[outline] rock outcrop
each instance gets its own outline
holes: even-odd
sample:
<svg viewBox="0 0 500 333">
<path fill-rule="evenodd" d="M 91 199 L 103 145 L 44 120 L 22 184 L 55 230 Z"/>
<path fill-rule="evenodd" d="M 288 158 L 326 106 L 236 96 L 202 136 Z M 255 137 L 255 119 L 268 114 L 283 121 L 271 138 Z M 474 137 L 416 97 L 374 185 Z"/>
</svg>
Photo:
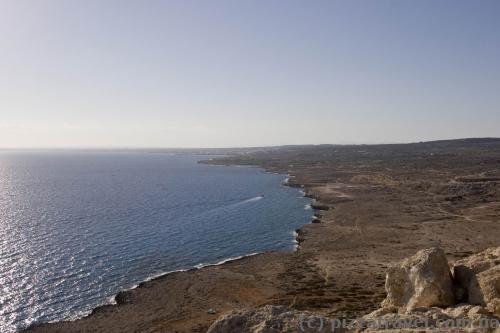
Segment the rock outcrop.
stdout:
<svg viewBox="0 0 500 333">
<path fill-rule="evenodd" d="M 300 312 L 294 311 L 282 306 L 272 306 L 268 305 L 261 308 L 248 310 L 234 311 L 221 317 L 210 326 L 207 333 L 288 333 L 307 332 L 315 332 L 322 333 L 331 332 L 331 327 L 327 325 L 324 319 L 307 312 Z"/>
<path fill-rule="evenodd" d="M 219 318 L 209 329 L 207 333 L 281 333 L 304 332 L 361 332 L 365 333 L 376 332 L 411 332 L 434 333 L 447 331 L 460 332 L 500 333 L 500 247 L 488 250 L 458 261 L 454 265 L 451 273 L 444 251 L 437 248 L 424 249 L 390 268 L 386 276 L 386 285 L 387 297 L 382 304 L 381 308 L 344 326 L 332 326 L 336 319 L 331 320 L 312 313 L 294 311 L 282 306 L 267 306 L 256 309 L 235 311 Z"/>
<path fill-rule="evenodd" d="M 433 248 L 420 251 L 415 255 L 390 268 L 386 277 L 386 285 L 387 297 L 382 304 L 382 308 L 364 317 L 363 319 L 394 324 L 409 323 L 409 327 L 398 331 L 411 331 L 411 329 L 422 329 L 422 332 L 439 332 L 446 328 L 442 325 L 456 325 L 453 332 L 500 332 L 500 266 L 500 247 L 490 249 L 456 262 L 451 273 L 444 253 L 441 249 Z M 386 327 L 366 330 L 363 332 L 388 331 Z M 417 323 L 426 323 L 421 328 Z"/>
<path fill-rule="evenodd" d="M 327 211 L 330 209 L 330 206 L 327 204 L 321 202 L 316 199 L 313 199 L 311 203 L 311 207 L 316 210 Z"/>
<path fill-rule="evenodd" d="M 401 312 L 421 307 L 432 307 L 436 306 L 443 307 L 453 305 L 455 301 L 452 278 L 444 251 L 437 248 L 432 248 L 420 251 L 415 255 L 406 259 L 399 264 L 392 266 L 387 273 L 386 278 L 386 285 L 387 297 L 383 303 L 383 307 L 388 308 L 397 308 Z"/>
<path fill-rule="evenodd" d="M 410 310 L 404 313 L 397 313 L 391 312 L 386 308 L 382 308 L 358 320 L 357 330 L 354 332 L 361 332 L 365 333 L 376 332 L 410 332 L 433 333 L 451 332 L 456 333 L 469 332 L 486 333 L 495 332 L 497 319 L 493 316 L 484 308 L 480 306 L 466 305 L 458 305 L 447 308 L 441 308 L 435 307 Z"/>
<path fill-rule="evenodd" d="M 453 276 L 459 290 L 459 294 L 463 295 L 461 301 L 473 304 L 485 306 L 493 313 L 500 316 L 500 247 L 496 248 L 491 248 L 479 253 L 458 261 L 453 265 Z"/>
</svg>

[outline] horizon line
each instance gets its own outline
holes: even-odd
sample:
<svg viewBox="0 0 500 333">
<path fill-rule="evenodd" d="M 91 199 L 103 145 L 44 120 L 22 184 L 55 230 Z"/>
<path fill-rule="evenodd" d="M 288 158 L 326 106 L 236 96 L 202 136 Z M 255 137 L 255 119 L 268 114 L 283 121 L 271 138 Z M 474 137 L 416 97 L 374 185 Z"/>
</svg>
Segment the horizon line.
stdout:
<svg viewBox="0 0 500 333">
<path fill-rule="evenodd" d="M 249 149 L 276 148 L 282 147 L 333 146 L 364 146 L 387 145 L 398 145 L 415 144 L 439 142 L 454 141 L 481 140 L 500 140 L 500 137 L 463 137 L 459 138 L 453 138 L 430 140 L 399 142 L 358 143 L 353 142 L 347 143 L 348 142 L 342 143 L 292 144 L 269 145 L 255 146 L 237 146 L 215 147 L 187 147 L 149 146 L 151 147 L 143 146 L 132 147 L 130 146 L 93 146 L 69 146 L 65 147 L 61 146 L 50 147 L 46 146 L 20 147 L 0 147 L 0 150 L 6 150 L 10 151 L 17 150 L 101 150 L 105 151 L 114 150 L 226 150 Z"/>
</svg>

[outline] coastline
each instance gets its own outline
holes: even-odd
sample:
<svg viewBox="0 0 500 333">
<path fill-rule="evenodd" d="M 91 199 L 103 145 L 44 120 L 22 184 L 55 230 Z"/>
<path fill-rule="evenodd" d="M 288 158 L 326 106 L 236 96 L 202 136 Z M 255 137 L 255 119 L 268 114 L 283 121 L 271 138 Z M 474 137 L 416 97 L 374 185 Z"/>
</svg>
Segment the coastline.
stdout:
<svg viewBox="0 0 500 333">
<path fill-rule="evenodd" d="M 73 322 L 61 322 L 34 327 L 26 332 L 173 332 L 184 333 L 205 332 L 214 320 L 227 311 L 259 307 L 265 305 L 284 305 L 292 309 L 311 311 L 330 318 L 357 318 L 378 308 L 385 295 L 385 273 L 388 266 L 424 247 L 441 246 L 451 262 L 491 246 L 497 246 L 500 226 L 497 222 L 500 205 L 499 183 L 488 180 L 473 184 L 449 182 L 459 177 L 479 174 L 491 169 L 491 174 L 500 173 L 497 164 L 500 153 L 494 148 L 480 154 L 475 146 L 465 158 L 463 147 L 459 147 L 460 154 L 449 154 L 452 147 L 446 146 L 441 156 L 436 148 L 430 158 L 421 158 L 428 147 L 417 150 L 412 145 L 390 146 L 384 156 L 376 147 L 364 147 L 365 151 L 376 150 L 374 157 L 360 159 L 357 148 L 335 149 L 339 161 L 320 162 L 324 153 L 319 147 L 312 155 L 308 147 L 305 158 L 300 151 L 270 160 L 268 156 L 238 156 L 220 161 L 221 164 L 259 165 L 267 172 L 277 172 L 290 175 L 289 186 L 300 188 L 305 195 L 315 200 L 315 206 L 324 209 L 316 212 L 320 223 L 308 223 L 296 231 L 299 250 L 292 253 L 280 253 L 268 252 L 215 266 L 171 274 L 149 281 L 117 298 L 119 305 L 104 307 L 89 316 Z M 459 193 L 461 200 L 452 200 L 454 193 Z M 394 160 L 395 153 L 405 156 Z M 297 159 L 305 162 L 296 167 Z"/>
<path fill-rule="evenodd" d="M 120 303 L 116 298 L 122 298 L 120 295 L 122 294 L 144 286 L 148 282 L 164 277 L 170 274 L 180 273 L 193 271 L 200 270 L 207 267 L 220 266 L 232 262 L 244 259 L 248 257 L 258 256 L 266 252 L 256 252 L 249 254 L 227 258 L 215 263 L 197 264 L 190 268 L 173 270 L 160 273 L 150 276 L 129 288 L 126 288 L 120 291 L 112 297 L 112 301 L 108 303 L 105 303 L 92 309 L 89 313 L 73 320 L 68 321 L 72 321 L 80 319 L 92 314 L 96 310 L 101 307 L 105 306 L 114 305 L 119 305 Z M 50 323 L 56 323 L 60 321 L 47 322 Z"/>
<path fill-rule="evenodd" d="M 83 322 L 92 320 L 106 318 L 111 314 L 115 314 L 120 312 L 122 307 L 127 307 L 134 298 L 144 292 L 148 292 L 152 289 L 161 289 L 171 291 L 184 282 L 192 279 L 194 275 L 207 275 L 218 274 L 218 270 L 229 269 L 233 269 L 235 265 L 241 265 L 245 266 L 252 265 L 261 267 L 261 261 L 275 262 L 277 257 L 286 256 L 286 253 L 270 252 L 263 252 L 224 260 L 219 264 L 209 264 L 200 268 L 194 268 L 169 272 L 142 282 L 131 288 L 119 292 L 114 298 L 115 304 L 104 304 L 93 309 L 89 314 L 74 320 L 43 323 L 35 323 L 20 332 L 95 332 L 95 325 L 91 323 L 87 325 Z M 129 325 L 120 326 L 115 323 L 109 323 L 112 324 L 101 331 L 104 332 L 126 332 Z M 257 302 L 241 302 L 242 308 L 258 304 L 262 302 L 262 298 L 256 296 Z M 209 321 L 215 318 L 214 314 L 209 313 L 211 308 L 205 308 L 202 315 L 207 315 Z M 217 314 L 229 310 L 223 308 L 217 307 Z M 263 288 L 258 286 L 255 290 Z M 161 288 L 157 286 L 164 284 Z M 172 285 L 172 289 L 171 287 L 165 285 Z M 147 296 L 146 299 L 152 298 Z"/>
<path fill-rule="evenodd" d="M 33 329 L 37 331 L 46 327 L 67 323 L 74 323 L 100 313 L 104 313 L 115 307 L 118 307 L 126 303 L 126 301 L 135 290 L 142 288 L 149 288 L 148 284 L 152 282 L 158 282 L 167 278 L 171 275 L 201 271 L 207 268 L 221 266 L 231 264 L 239 261 L 243 261 L 249 258 L 266 255 L 276 255 L 289 253 L 278 251 L 261 251 L 238 256 L 230 257 L 226 258 L 214 263 L 199 263 L 189 268 L 179 269 L 159 273 L 148 277 L 130 287 L 121 290 L 109 298 L 109 301 L 102 303 L 91 310 L 85 313 L 75 315 L 72 319 L 60 320 L 38 323 L 34 323 L 19 332 L 31 332 Z M 199 160 L 198 163 L 210 164 L 213 166 L 240 167 L 261 169 L 261 172 L 285 176 L 284 180 L 278 186 L 297 187 L 289 184 L 290 175 L 277 172 L 269 171 L 262 167 L 257 165 L 250 165 L 212 164 L 210 162 L 227 156 L 221 156 L 216 159 Z M 290 253 L 298 252 L 300 246 L 299 229 L 291 230 L 293 249 Z M 304 225 L 310 224 L 314 220 L 314 216 L 307 222 Z M 299 190 L 303 197 L 306 197 L 304 191 Z"/>
<path fill-rule="evenodd" d="M 86 317 L 90 316 L 95 312 L 99 312 L 101 308 L 123 304 L 125 299 L 127 299 L 127 293 L 139 288 L 147 288 L 148 283 L 156 280 L 160 280 L 165 278 L 172 274 L 176 274 L 201 270 L 205 268 L 219 266 L 230 263 L 246 259 L 252 257 L 264 254 L 265 252 L 257 252 L 245 255 L 227 258 L 220 261 L 216 263 L 202 264 L 197 264 L 191 268 L 174 270 L 162 273 L 157 274 L 149 277 L 129 288 L 124 289 L 118 292 L 113 298 L 112 302 L 100 305 L 91 310 L 88 314 L 80 317 L 73 320 L 69 320 L 55 321 L 46 323 L 34 324 L 35 327 L 40 325 L 49 324 L 59 323 L 64 322 L 71 322 L 82 319 Z M 32 327 L 28 327 L 27 330 L 28 330 Z"/>
</svg>

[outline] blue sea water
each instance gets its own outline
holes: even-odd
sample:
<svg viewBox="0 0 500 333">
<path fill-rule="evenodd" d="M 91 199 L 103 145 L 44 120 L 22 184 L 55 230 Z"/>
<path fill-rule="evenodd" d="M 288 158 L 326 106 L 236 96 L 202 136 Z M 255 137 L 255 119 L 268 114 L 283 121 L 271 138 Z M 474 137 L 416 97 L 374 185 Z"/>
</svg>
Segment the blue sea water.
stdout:
<svg viewBox="0 0 500 333">
<path fill-rule="evenodd" d="M 0 332 L 14 332 L 33 323 L 73 319 L 86 315 L 97 306 L 111 301 L 116 293 L 151 277 L 165 272 L 220 262 L 225 259 L 270 250 L 292 251 L 294 246 L 293 231 L 310 220 L 312 211 L 303 208 L 310 202 L 297 189 L 281 186 L 286 176 L 266 173 L 259 168 L 214 166 L 196 163 L 207 156 L 200 156 L 139 152 L 74 152 L 0 152 Z"/>
</svg>

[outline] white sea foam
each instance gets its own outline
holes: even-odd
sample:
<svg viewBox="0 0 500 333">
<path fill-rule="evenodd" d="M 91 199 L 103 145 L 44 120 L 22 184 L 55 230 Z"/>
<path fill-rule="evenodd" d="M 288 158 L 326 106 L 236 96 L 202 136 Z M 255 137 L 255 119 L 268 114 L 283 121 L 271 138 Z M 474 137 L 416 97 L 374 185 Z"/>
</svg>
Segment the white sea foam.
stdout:
<svg viewBox="0 0 500 333">
<path fill-rule="evenodd" d="M 312 209 L 311 204 L 306 204 L 304 207 L 305 210 L 311 210 Z"/>
<path fill-rule="evenodd" d="M 203 264 L 198 264 L 194 266 L 196 269 L 200 269 L 206 267 L 217 266 L 233 261 L 239 260 L 247 257 L 251 257 L 263 253 L 261 252 L 256 252 L 245 255 L 233 257 L 228 258 L 215 263 Z"/>
<path fill-rule="evenodd" d="M 108 298 L 107 302 L 106 303 L 106 304 L 115 305 L 117 304 L 116 297 L 116 295 L 113 296 Z"/>
<path fill-rule="evenodd" d="M 295 230 L 293 231 L 292 232 L 294 247 L 294 252 L 296 252 L 297 251 L 299 247 L 299 243 L 297 239 L 298 235 L 299 236 L 297 232 Z"/>
<path fill-rule="evenodd" d="M 127 289 L 130 290 L 137 288 L 141 283 L 148 282 L 163 276 L 175 273 L 181 272 L 185 272 L 189 270 L 190 269 L 177 269 L 179 270 L 174 270 L 158 273 L 150 276 L 145 279 L 140 283 L 138 284 L 133 288 Z"/>
</svg>

